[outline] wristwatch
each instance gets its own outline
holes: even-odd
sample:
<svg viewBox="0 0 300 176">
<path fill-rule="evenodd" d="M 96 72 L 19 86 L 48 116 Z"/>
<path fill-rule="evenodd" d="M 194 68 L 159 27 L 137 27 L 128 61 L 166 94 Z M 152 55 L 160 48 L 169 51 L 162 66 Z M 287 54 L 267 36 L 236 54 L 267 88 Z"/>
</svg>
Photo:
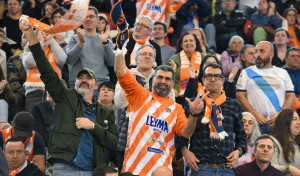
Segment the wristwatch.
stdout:
<svg viewBox="0 0 300 176">
<path fill-rule="evenodd" d="M 199 115 L 198 114 L 194 114 L 190 112 L 190 115 L 195 118 Z"/>
<path fill-rule="evenodd" d="M 239 157 L 242 155 L 243 151 L 241 148 L 236 149 L 239 150 Z"/>
</svg>

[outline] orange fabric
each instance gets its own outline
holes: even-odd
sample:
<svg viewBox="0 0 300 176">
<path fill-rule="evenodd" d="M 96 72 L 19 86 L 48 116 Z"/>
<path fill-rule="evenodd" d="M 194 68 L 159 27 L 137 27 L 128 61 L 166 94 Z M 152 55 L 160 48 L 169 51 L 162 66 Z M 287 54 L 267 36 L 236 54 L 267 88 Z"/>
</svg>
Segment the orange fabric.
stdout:
<svg viewBox="0 0 300 176">
<path fill-rule="evenodd" d="M 171 14 L 175 14 L 178 9 L 184 4 L 183 2 L 179 3 L 180 2 L 172 2 L 172 4 L 170 6 L 170 12 Z"/>
<path fill-rule="evenodd" d="M 188 119 L 185 116 L 184 111 L 181 106 L 169 98 L 159 96 L 153 92 L 150 92 L 139 84 L 137 82 L 131 75 L 128 70 L 126 74 L 118 78 L 120 85 L 124 89 L 126 97 L 129 103 L 128 107 L 130 110 L 127 143 L 127 147 L 125 152 L 122 172 L 130 172 L 136 175 L 141 175 L 145 176 L 150 175 L 156 167 L 164 165 L 172 170 L 171 162 L 173 157 L 175 147 L 174 144 L 174 133 L 180 136 L 182 135 L 182 131 Z"/>
<path fill-rule="evenodd" d="M 179 95 L 183 95 L 187 85 L 189 78 L 189 66 L 191 63 L 191 67 L 195 70 L 196 74 L 197 77 L 198 75 L 202 58 L 201 57 L 201 53 L 197 51 L 194 52 L 191 58 L 191 62 L 188 57 L 184 51 L 183 49 L 180 53 L 181 64 L 180 73 L 180 84 L 179 82 L 180 91 Z"/>
<path fill-rule="evenodd" d="M 37 67 L 34 67 L 30 69 L 29 74 L 27 77 L 26 82 L 42 83 L 42 80 L 40 78 L 40 72 L 39 72 Z M 61 75 L 57 66 L 55 59 L 54 54 L 49 46 L 48 48 L 45 52 L 45 54 L 54 70 L 58 75 L 60 79 L 61 77 Z"/>
<path fill-rule="evenodd" d="M 288 26 L 288 31 L 291 36 L 291 38 L 289 38 L 288 46 L 291 46 L 289 47 L 293 46 L 299 49 L 300 49 L 299 45 L 300 47 L 300 45 L 295 32 L 294 29 L 293 29 Z M 296 26 L 294 27 L 299 29 L 299 26 L 298 25 L 294 25 Z"/>
<path fill-rule="evenodd" d="M 27 137 L 24 143 L 25 143 L 25 147 L 26 157 L 29 162 L 31 162 L 33 158 L 34 144 L 35 131 L 33 131 L 32 137 Z M 12 127 L 10 127 L 10 128 L 2 130 L 3 143 L 5 143 L 7 139 L 13 138 L 12 137 Z M 3 146 L 4 148 L 4 145 Z"/>
<path fill-rule="evenodd" d="M 145 15 L 149 16 L 155 20 L 156 21 L 160 21 L 165 22 L 165 14 L 170 12 L 170 0 L 160 0 L 162 1 L 154 0 L 137 0 L 136 6 L 137 10 L 137 17 L 141 15 Z"/>
<path fill-rule="evenodd" d="M 297 110 L 300 109 L 300 101 L 298 97 L 295 97 L 295 102 L 293 106 L 293 109 Z"/>
</svg>

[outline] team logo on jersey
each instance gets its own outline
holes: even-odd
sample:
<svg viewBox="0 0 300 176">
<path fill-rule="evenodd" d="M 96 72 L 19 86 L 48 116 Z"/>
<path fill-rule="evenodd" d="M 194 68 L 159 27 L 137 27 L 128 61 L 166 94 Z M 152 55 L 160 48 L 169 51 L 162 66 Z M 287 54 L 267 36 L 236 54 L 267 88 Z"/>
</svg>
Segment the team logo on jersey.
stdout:
<svg viewBox="0 0 300 176">
<path fill-rule="evenodd" d="M 152 127 L 155 129 L 153 130 L 159 132 L 160 134 L 162 130 L 163 131 L 167 133 L 168 133 L 169 129 L 168 131 L 168 122 L 160 119 L 158 119 L 154 116 L 152 116 L 148 115 L 147 117 L 146 124 L 144 125 Z"/>
<path fill-rule="evenodd" d="M 167 146 L 166 145 L 165 143 L 158 140 L 157 139 L 148 137 L 147 140 L 147 141 L 152 142 L 156 142 L 161 145 L 163 146 Z"/>
<path fill-rule="evenodd" d="M 147 4 L 147 9 L 148 11 L 152 10 L 150 11 L 155 11 L 161 13 L 161 7 L 159 5 L 151 4 Z"/>
<path fill-rule="evenodd" d="M 148 152 L 153 152 L 159 154 L 164 155 L 164 151 L 160 149 L 149 147 L 147 147 L 146 150 Z"/>
<path fill-rule="evenodd" d="M 170 114 L 172 113 L 172 110 L 170 108 L 166 108 L 165 111 L 166 112 Z"/>
</svg>

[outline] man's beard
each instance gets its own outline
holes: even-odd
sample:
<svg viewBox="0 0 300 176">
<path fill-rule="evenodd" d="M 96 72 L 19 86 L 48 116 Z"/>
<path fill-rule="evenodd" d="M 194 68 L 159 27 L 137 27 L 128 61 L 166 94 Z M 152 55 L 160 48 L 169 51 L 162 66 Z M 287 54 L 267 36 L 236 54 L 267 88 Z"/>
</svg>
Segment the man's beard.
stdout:
<svg viewBox="0 0 300 176">
<path fill-rule="evenodd" d="M 164 97 L 168 97 L 169 94 L 171 90 L 169 86 L 166 84 L 160 83 L 153 86 L 153 92 L 160 96 Z M 162 88 L 163 87 L 159 87 L 162 86 L 162 85 L 166 86 Z"/>
<path fill-rule="evenodd" d="M 91 87 L 87 84 L 88 86 L 88 88 L 81 87 L 82 83 L 78 86 L 75 86 L 75 90 L 81 95 L 83 96 L 90 95 L 92 96 L 94 92 L 94 90 L 89 88 Z"/>
<path fill-rule="evenodd" d="M 258 57 L 255 62 L 255 65 L 258 66 L 256 67 L 260 69 L 264 67 L 270 62 L 270 58 L 268 58 L 264 60 L 259 57 Z M 260 64 L 259 62 L 258 64 L 257 60 L 261 60 Z"/>
</svg>

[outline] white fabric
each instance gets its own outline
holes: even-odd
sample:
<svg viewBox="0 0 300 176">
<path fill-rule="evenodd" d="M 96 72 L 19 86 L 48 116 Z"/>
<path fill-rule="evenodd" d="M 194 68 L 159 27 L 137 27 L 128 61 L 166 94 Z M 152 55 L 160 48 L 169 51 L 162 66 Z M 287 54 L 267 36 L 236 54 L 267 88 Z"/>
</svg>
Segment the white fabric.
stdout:
<svg viewBox="0 0 300 176">
<path fill-rule="evenodd" d="M 276 111 L 272 103 L 260 88 L 256 84 L 253 79 L 249 78 L 245 70 L 243 70 L 238 80 L 236 89 L 239 90 L 246 91 L 247 98 L 251 106 L 258 112 L 269 119 L 272 115 L 276 113 Z M 294 92 L 294 87 L 289 75 L 286 70 L 273 66 L 267 69 L 259 69 L 255 66 L 249 67 L 254 70 L 258 74 L 262 76 L 271 86 L 275 92 L 278 98 L 280 106 L 282 107 L 284 103 L 285 97 L 285 92 Z"/>
<path fill-rule="evenodd" d="M 7 122 L 8 118 L 8 106 L 7 102 L 3 99 L 1 99 L 0 102 L 0 122 Z"/>
</svg>

